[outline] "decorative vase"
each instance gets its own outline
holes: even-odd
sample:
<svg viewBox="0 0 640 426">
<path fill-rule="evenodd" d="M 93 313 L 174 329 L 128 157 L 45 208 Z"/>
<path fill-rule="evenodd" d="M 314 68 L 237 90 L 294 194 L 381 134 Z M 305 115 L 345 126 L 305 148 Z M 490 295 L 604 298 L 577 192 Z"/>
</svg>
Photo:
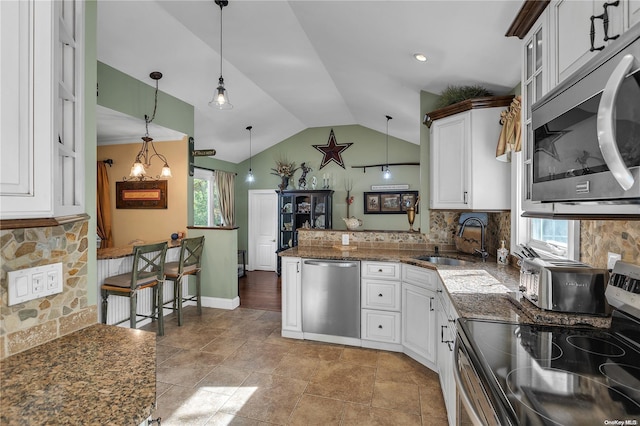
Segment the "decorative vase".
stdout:
<svg viewBox="0 0 640 426">
<path fill-rule="evenodd" d="M 415 218 L 415 208 L 413 207 L 411 207 L 407 209 L 407 216 L 409 224 L 410 225 L 409 232 L 414 232 L 413 225 Z"/>
<path fill-rule="evenodd" d="M 280 190 L 284 190 L 288 189 L 289 185 L 289 177 L 283 176 L 281 178 L 282 180 L 280 185 L 279 186 Z"/>
</svg>

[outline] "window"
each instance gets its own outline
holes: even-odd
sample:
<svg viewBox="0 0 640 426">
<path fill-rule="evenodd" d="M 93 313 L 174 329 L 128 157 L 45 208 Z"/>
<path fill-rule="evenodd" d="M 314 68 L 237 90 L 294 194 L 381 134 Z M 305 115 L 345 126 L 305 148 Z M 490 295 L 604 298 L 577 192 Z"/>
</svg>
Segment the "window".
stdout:
<svg viewBox="0 0 640 426">
<path fill-rule="evenodd" d="M 223 225 L 222 215 L 220 209 L 219 198 L 213 172 L 207 170 L 195 168 L 194 173 L 193 187 L 194 195 L 194 225 L 210 227 Z"/>
<path fill-rule="evenodd" d="M 527 219 L 529 230 L 529 237 L 528 244 L 535 249 L 542 252 L 545 256 L 569 258 L 575 260 L 579 260 L 579 221 L 561 220 L 532 218 Z"/>
</svg>

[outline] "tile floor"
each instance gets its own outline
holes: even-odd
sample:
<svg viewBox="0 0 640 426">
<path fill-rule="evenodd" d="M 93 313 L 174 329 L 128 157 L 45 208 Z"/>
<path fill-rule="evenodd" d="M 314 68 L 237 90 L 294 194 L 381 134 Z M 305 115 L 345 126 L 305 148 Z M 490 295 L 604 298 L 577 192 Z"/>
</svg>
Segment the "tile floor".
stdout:
<svg viewBox="0 0 640 426">
<path fill-rule="evenodd" d="M 152 418 L 162 417 L 162 426 L 177 425 L 263 425 L 267 424 L 312 425 L 447 425 L 446 414 L 437 374 L 404 355 L 390 352 L 282 338 L 280 334 L 280 312 L 240 308 L 232 311 L 204 308 L 202 315 L 198 317 L 195 307 L 186 307 L 184 325 L 178 328 L 176 318 L 165 317 L 165 336 L 157 338 L 157 407 Z M 154 324 L 149 324 L 145 329 L 154 331 Z"/>
</svg>

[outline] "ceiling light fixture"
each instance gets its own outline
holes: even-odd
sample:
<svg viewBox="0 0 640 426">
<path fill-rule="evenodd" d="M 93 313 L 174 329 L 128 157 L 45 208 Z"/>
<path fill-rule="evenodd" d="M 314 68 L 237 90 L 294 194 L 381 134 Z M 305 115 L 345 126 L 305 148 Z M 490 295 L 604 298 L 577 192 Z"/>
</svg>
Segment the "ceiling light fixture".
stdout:
<svg viewBox="0 0 640 426">
<path fill-rule="evenodd" d="M 387 115 L 386 116 L 387 121 L 386 128 L 386 163 L 384 167 L 383 168 L 383 178 L 387 180 L 391 178 L 391 173 L 389 169 L 388 147 L 389 129 L 389 122 L 392 118 L 391 116 Z"/>
<path fill-rule="evenodd" d="M 146 171 L 145 167 L 151 167 L 151 158 L 158 157 L 164 164 L 160 175 L 156 179 L 172 177 L 172 173 L 165 156 L 157 152 L 153 143 L 153 139 L 149 135 L 148 125 L 154 120 L 157 108 L 158 94 L 158 82 L 162 77 L 162 73 L 156 71 L 150 74 L 150 78 L 156 81 L 153 113 L 151 117 L 145 114 L 145 136 L 141 138 L 143 141 L 142 146 L 135 159 L 130 172 L 130 177 L 142 180 L 146 179 Z M 150 146 L 153 151 L 153 155 L 149 155 L 149 150 Z"/>
<path fill-rule="evenodd" d="M 246 182 L 251 183 L 255 182 L 255 178 L 252 171 L 251 164 L 252 157 L 251 152 L 251 144 L 252 126 L 247 126 L 246 128 L 249 132 L 249 154 L 250 152 L 249 161 L 249 170 L 246 178 Z"/>
<path fill-rule="evenodd" d="M 224 110 L 233 108 L 233 106 L 229 101 L 228 95 L 224 85 L 224 81 L 222 73 L 223 53 L 223 35 L 222 26 L 223 22 L 222 15 L 222 8 L 228 5 L 228 0 L 215 0 L 215 2 L 220 8 L 220 75 L 217 88 L 212 100 L 209 102 L 209 106 Z"/>
<path fill-rule="evenodd" d="M 416 53 L 413 55 L 416 60 L 420 62 L 425 62 L 427 61 L 427 57 L 424 54 L 420 53 Z"/>
</svg>

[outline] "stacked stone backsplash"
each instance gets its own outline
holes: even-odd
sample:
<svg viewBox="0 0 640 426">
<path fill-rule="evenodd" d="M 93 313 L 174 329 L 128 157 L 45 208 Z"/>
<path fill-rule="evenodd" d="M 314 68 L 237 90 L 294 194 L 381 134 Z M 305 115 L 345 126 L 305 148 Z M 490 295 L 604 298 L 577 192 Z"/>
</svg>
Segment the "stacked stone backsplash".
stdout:
<svg viewBox="0 0 640 426">
<path fill-rule="evenodd" d="M 583 262 L 595 267 L 606 268 L 607 262 L 608 252 L 619 253 L 623 261 L 636 264 L 640 264 L 640 221 L 613 221 L 591 220 L 582 220 L 580 228 L 580 260 Z"/>
<path fill-rule="evenodd" d="M 298 243 L 301 247 L 319 246 L 328 247 L 341 243 L 341 236 L 347 232 L 350 236 L 350 245 L 366 248 L 395 249 L 406 250 L 423 250 L 429 253 L 434 253 L 436 245 L 443 252 L 456 251 L 454 239 L 457 232 L 460 212 L 438 211 L 430 211 L 430 229 L 428 233 L 393 231 L 377 231 L 373 230 L 353 231 L 327 230 L 306 230 L 299 232 Z M 486 239 L 487 251 L 494 256 L 501 240 L 510 241 L 510 212 L 488 213 L 488 222 Z"/>
<path fill-rule="evenodd" d="M 97 305 L 88 306 L 87 290 L 88 220 L 83 220 L 57 226 L 4 230 L 0 231 L 0 257 L 2 264 L 0 279 L 0 359 L 15 354 L 96 323 L 97 319 Z M 8 306 L 8 291 L 7 272 L 56 262 L 62 262 L 64 281 L 62 293 L 33 300 L 12 306 Z"/>
</svg>

